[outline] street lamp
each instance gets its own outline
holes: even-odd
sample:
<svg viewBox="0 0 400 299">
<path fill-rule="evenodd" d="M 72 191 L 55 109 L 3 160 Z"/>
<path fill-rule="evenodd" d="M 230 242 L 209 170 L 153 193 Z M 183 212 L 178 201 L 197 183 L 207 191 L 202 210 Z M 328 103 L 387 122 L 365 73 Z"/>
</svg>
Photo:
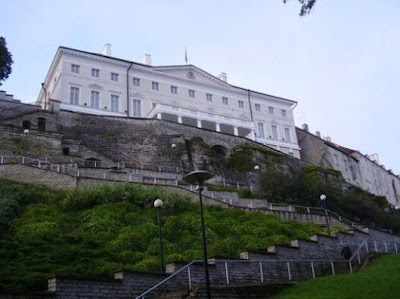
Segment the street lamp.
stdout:
<svg viewBox="0 0 400 299">
<path fill-rule="evenodd" d="M 24 132 L 24 141 L 22 143 L 22 147 L 23 149 L 22 154 L 23 158 L 22 158 L 23 160 L 25 156 L 26 156 L 28 144 L 27 146 L 27 138 L 29 137 L 27 137 L 29 133 L 29 129 L 24 129 L 23 134 Z"/>
<path fill-rule="evenodd" d="M 321 199 L 322 206 L 325 211 L 325 217 L 328 230 L 328 234 L 331 235 L 330 226 L 328 218 L 328 212 L 326 206 L 326 198 L 327 198 L 325 194 L 321 194 L 320 197 L 320 201 Z"/>
<path fill-rule="evenodd" d="M 154 206 L 158 211 L 158 218 L 159 236 L 159 246 L 160 264 L 160 273 L 163 273 L 164 267 L 163 247 L 162 238 L 162 231 L 161 227 L 160 214 L 161 208 L 163 205 L 163 201 L 160 199 L 156 199 L 154 202 Z"/>
<path fill-rule="evenodd" d="M 203 249 L 204 266 L 206 283 L 207 299 L 211 299 L 211 295 L 210 286 L 208 266 L 207 253 L 206 239 L 205 230 L 204 217 L 202 199 L 202 192 L 204 189 L 204 182 L 214 176 L 210 173 L 202 170 L 198 170 L 190 173 L 183 177 L 184 181 L 191 184 L 198 184 L 197 190 L 199 193 L 200 212 L 201 216 L 202 237 Z"/>
</svg>

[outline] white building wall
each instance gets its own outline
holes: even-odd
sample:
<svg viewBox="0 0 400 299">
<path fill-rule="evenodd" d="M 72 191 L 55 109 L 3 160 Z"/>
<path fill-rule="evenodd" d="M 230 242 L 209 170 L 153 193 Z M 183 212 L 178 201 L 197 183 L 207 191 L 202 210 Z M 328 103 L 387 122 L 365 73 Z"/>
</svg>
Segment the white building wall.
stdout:
<svg viewBox="0 0 400 299">
<path fill-rule="evenodd" d="M 188 122 L 201 127 L 250 138 L 294 156 L 300 158 L 292 110 L 295 102 L 251 91 L 249 101 L 249 91 L 241 88 L 230 85 L 203 71 L 194 66 L 176 66 L 154 67 L 71 49 L 59 48 L 45 81 L 49 94 L 49 98 L 61 101 L 61 109 L 97 114 L 121 116 L 133 116 L 133 103 L 135 99 L 141 101 L 141 117 L 167 117 L 168 120 Z M 91 90 L 100 92 L 99 109 L 90 108 Z M 71 87 L 79 87 L 79 100 L 78 105 L 70 105 L 70 91 Z M 119 95 L 119 102 L 118 113 L 111 112 L 110 107 L 111 95 Z M 257 134 L 258 123 L 264 123 L 264 138 Z M 272 138 L 272 125 L 277 127 L 277 139 Z M 79 65 L 79 73 L 72 72 L 71 65 Z M 99 77 L 92 77 L 92 68 L 99 70 Z M 118 81 L 111 81 L 111 73 L 118 73 Z M 140 78 L 140 86 L 133 86 L 133 78 Z M 171 93 L 171 86 L 176 86 L 178 90 L 177 94 Z M 41 91 L 38 102 L 43 104 L 44 95 Z M 152 82 L 158 82 L 158 90 L 153 89 Z M 194 90 L 195 98 L 189 97 L 189 90 Z M 212 94 L 212 101 L 207 101 L 207 94 Z M 228 98 L 228 105 L 223 104 L 223 98 Z M 129 103 L 127 103 L 127 83 L 129 91 Z M 289 139 L 285 133 L 285 127 L 289 130 Z M 270 112 L 269 107 L 273 107 L 274 113 Z M 261 108 L 259 112 L 256 108 L 256 104 Z M 128 81 L 126 75 L 129 68 Z"/>
<path fill-rule="evenodd" d="M 400 197 L 400 178 L 397 176 L 391 173 L 383 167 L 357 151 L 356 153 L 352 154 L 359 160 L 359 164 L 360 170 L 362 174 L 362 188 L 367 191 L 373 194 L 380 196 L 385 196 L 390 204 L 394 206 L 398 206 Z M 396 194 L 393 187 L 394 184 L 396 191 Z"/>
<path fill-rule="evenodd" d="M 324 157 L 324 158 L 328 164 L 328 166 L 332 168 L 341 172 L 344 180 L 349 183 L 362 188 L 362 179 L 359 167 L 358 162 L 347 154 L 331 146 L 328 145 L 324 147 L 326 151 Z"/>
</svg>

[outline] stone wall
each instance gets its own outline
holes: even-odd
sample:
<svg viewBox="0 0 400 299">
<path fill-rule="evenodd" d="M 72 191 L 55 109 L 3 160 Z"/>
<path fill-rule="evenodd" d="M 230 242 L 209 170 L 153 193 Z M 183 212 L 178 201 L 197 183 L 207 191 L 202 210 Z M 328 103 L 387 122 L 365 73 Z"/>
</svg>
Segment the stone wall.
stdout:
<svg viewBox="0 0 400 299">
<path fill-rule="evenodd" d="M 4 178 L 21 182 L 26 183 L 42 185 L 52 188 L 63 189 L 72 189 L 77 187 L 77 182 L 75 177 L 63 174 L 50 171 L 43 170 L 38 168 L 17 164 L 5 164 L 0 166 L 0 178 Z"/>
<path fill-rule="evenodd" d="M 13 100 L 12 96 L 5 95 L 4 91 L 0 91 L 0 121 L 17 117 L 37 111 L 41 111 L 41 107 L 39 106 L 23 103 L 17 100 Z"/>
</svg>

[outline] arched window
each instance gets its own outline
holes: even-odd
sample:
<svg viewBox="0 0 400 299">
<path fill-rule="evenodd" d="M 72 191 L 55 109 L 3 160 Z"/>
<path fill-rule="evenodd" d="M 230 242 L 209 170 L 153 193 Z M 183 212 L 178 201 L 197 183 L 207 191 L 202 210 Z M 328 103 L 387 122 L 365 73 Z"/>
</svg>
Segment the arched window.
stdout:
<svg viewBox="0 0 400 299">
<path fill-rule="evenodd" d="M 31 122 L 28 120 L 23 120 L 22 125 L 23 129 L 30 129 L 31 127 Z"/>
<path fill-rule="evenodd" d="M 226 158 L 227 154 L 228 154 L 228 150 L 225 146 L 219 145 L 214 145 L 212 148 L 214 151 L 217 158 Z"/>
<path fill-rule="evenodd" d="M 39 117 L 38 120 L 38 130 L 43 131 L 47 130 L 46 129 L 46 119 L 42 117 Z"/>
</svg>

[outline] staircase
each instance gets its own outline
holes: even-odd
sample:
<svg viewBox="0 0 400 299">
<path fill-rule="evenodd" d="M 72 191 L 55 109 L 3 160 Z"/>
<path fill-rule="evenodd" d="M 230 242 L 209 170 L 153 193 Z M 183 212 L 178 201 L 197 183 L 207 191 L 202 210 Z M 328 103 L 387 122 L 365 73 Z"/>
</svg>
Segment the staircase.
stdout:
<svg viewBox="0 0 400 299">
<path fill-rule="evenodd" d="M 259 285 L 262 289 L 268 285 L 293 283 L 321 276 L 352 273 L 358 269 L 369 255 L 373 253 L 386 253 L 399 254 L 400 237 L 377 231 L 372 230 L 368 232 L 353 231 L 337 233 L 331 236 L 318 234 L 312 236 L 308 239 L 300 239 L 292 240 L 290 246 L 283 246 L 279 245 L 271 246 L 266 249 L 246 251 L 241 253 L 238 259 L 208 259 L 210 283 L 215 294 L 211 293 L 213 298 L 260 298 L 255 292 L 254 297 L 244 296 L 239 290 L 252 290 L 251 285 Z M 204 291 L 205 281 L 203 263 L 199 261 L 193 261 L 189 264 L 175 263 L 168 264 L 166 269 L 170 276 L 152 287 L 145 292 L 136 296 L 137 299 L 146 298 L 152 298 L 156 295 L 178 290 L 200 290 L 194 293 L 195 298 L 206 298 Z M 340 256 L 344 246 L 349 246 L 353 255 L 347 260 Z"/>
</svg>

